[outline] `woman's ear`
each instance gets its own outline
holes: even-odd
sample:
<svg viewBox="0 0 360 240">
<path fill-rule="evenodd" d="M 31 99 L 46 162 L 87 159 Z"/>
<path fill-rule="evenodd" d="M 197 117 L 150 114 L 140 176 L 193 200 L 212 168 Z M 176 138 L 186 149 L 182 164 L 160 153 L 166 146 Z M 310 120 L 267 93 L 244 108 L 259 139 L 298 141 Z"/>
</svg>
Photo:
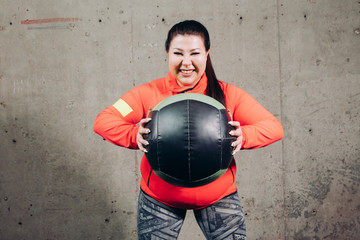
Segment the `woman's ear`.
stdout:
<svg viewBox="0 0 360 240">
<path fill-rule="evenodd" d="M 209 56 L 210 48 L 206 53 L 206 58 L 209 59 L 209 58 L 210 54 Z"/>
</svg>

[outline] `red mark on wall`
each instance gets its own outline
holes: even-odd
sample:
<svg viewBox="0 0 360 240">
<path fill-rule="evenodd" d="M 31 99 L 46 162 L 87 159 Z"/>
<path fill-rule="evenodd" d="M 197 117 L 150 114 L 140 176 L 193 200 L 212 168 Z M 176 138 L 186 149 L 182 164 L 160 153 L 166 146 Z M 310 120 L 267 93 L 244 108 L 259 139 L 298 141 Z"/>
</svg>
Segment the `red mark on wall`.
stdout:
<svg viewBox="0 0 360 240">
<path fill-rule="evenodd" d="M 40 24 L 45 23 L 62 22 L 76 22 L 80 19 L 76 18 L 52 18 L 48 19 L 41 19 L 27 20 L 23 20 L 22 19 L 21 24 Z"/>
</svg>

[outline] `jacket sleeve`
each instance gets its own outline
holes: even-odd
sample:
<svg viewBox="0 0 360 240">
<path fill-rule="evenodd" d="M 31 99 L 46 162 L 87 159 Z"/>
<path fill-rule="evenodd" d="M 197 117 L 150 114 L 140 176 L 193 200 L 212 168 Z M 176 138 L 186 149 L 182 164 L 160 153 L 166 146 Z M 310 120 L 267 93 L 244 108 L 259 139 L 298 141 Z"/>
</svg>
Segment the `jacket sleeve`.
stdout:
<svg viewBox="0 0 360 240">
<path fill-rule="evenodd" d="M 242 148 L 247 149 L 251 149 L 263 147 L 282 139 L 284 134 L 284 131 L 282 125 L 278 119 L 266 109 L 248 93 L 241 89 L 234 86 L 235 88 L 229 96 L 233 99 L 229 99 L 230 104 L 233 104 L 233 116 L 234 120 L 240 122 L 243 138 Z"/>
<path fill-rule="evenodd" d="M 125 94 L 113 105 L 108 107 L 104 110 L 97 116 L 93 126 L 94 131 L 105 139 L 114 144 L 128 148 L 137 149 L 138 147 L 136 140 L 136 137 L 139 127 L 137 124 L 140 120 L 146 116 L 139 88 L 134 88 Z"/>
</svg>

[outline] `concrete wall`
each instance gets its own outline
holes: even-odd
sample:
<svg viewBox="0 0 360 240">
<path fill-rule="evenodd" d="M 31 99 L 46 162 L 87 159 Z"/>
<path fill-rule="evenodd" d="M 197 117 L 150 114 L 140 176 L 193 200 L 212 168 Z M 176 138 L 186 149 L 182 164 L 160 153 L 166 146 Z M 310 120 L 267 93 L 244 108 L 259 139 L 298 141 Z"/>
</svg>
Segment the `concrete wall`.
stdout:
<svg viewBox="0 0 360 240">
<path fill-rule="evenodd" d="M 136 204 L 140 179 L 139 166 L 141 156 L 139 152 L 121 148 L 104 141 L 92 131 L 93 120 L 100 111 L 113 103 L 124 93 L 135 86 L 165 75 L 168 70 L 164 48 L 166 33 L 173 24 L 183 19 L 197 19 L 208 27 L 212 42 L 211 57 L 219 78 L 245 89 L 282 121 L 285 131 L 285 139 L 264 149 L 240 152 L 236 157 L 238 165 L 237 183 L 246 217 L 249 239 L 360 239 L 360 115 L 360 2 L 356 0 L 284 0 L 172 1 L 168 0 L 142 1 L 98 1 L 0 0 L 0 239 L 136 239 Z M 179 239 L 204 239 L 190 211 Z"/>
</svg>

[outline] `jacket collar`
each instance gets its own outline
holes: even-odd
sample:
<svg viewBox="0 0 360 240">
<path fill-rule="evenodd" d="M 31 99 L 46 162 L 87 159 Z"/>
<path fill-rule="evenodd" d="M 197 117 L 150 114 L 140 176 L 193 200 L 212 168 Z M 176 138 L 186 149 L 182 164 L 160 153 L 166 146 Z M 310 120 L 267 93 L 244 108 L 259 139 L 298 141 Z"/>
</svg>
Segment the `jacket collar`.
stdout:
<svg viewBox="0 0 360 240">
<path fill-rule="evenodd" d="M 202 76 L 198 83 L 192 88 L 186 88 L 180 87 L 177 83 L 176 79 L 172 76 L 170 72 L 169 72 L 165 80 L 166 88 L 167 89 L 175 93 L 176 94 L 185 92 L 190 93 L 194 93 L 205 94 L 207 85 L 207 78 L 205 72 Z"/>
</svg>

